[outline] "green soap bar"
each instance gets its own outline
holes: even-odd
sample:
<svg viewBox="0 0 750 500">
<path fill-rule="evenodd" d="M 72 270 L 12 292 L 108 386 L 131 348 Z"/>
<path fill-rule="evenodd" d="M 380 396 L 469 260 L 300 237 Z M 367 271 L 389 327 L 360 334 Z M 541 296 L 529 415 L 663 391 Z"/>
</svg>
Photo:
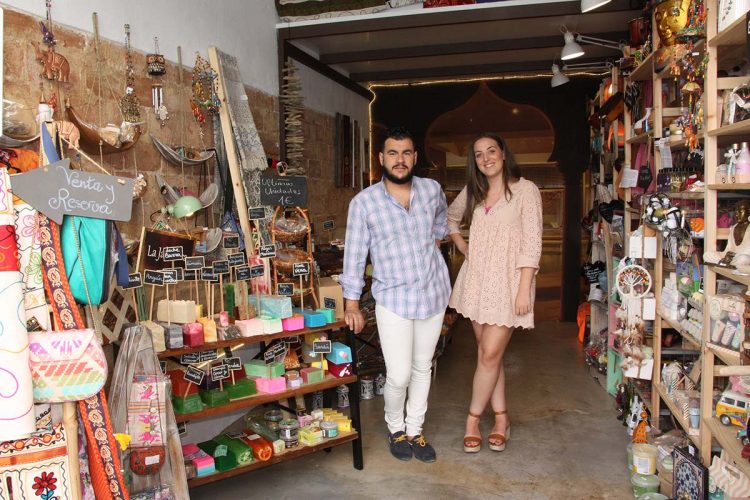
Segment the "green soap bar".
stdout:
<svg viewBox="0 0 750 500">
<path fill-rule="evenodd" d="M 279 362 L 274 362 L 269 365 L 270 377 L 268 378 L 282 377 L 285 373 L 285 367 L 283 363 Z"/>
<path fill-rule="evenodd" d="M 239 439 L 235 439 L 225 435 L 221 435 L 214 438 L 214 441 L 227 446 L 228 450 L 232 451 L 237 458 L 238 465 L 243 465 L 253 462 L 253 457 L 252 448 Z"/>
<path fill-rule="evenodd" d="M 229 403 L 229 393 L 225 390 L 214 389 L 209 391 L 200 390 L 200 396 L 201 400 L 209 407 L 215 407 L 224 405 Z"/>
<path fill-rule="evenodd" d="M 173 406 L 175 413 L 184 414 L 198 412 L 203 410 L 203 405 L 200 396 L 197 394 L 191 394 L 186 397 L 174 396 L 172 398 Z"/>
<path fill-rule="evenodd" d="M 323 382 L 325 378 L 325 372 L 321 369 L 316 370 L 312 370 L 307 373 L 307 383 L 309 384 Z"/>
<path fill-rule="evenodd" d="M 336 321 L 335 315 L 335 311 L 334 309 L 324 308 L 320 308 L 322 309 L 318 309 L 314 312 L 323 314 L 325 316 L 327 325 L 328 324 L 337 322 Z"/>
<path fill-rule="evenodd" d="M 239 399 L 250 396 L 255 395 L 257 392 L 255 381 L 251 379 L 236 379 L 234 383 L 225 384 L 225 390 L 228 392 L 230 401 L 231 400 Z"/>
<path fill-rule="evenodd" d="M 225 445 L 221 445 L 221 453 L 215 454 L 220 445 L 221 444 L 214 440 L 210 440 L 196 444 L 199 448 L 214 458 L 215 466 L 216 470 L 222 472 L 235 468 L 238 464 L 236 456 L 232 450 Z"/>
<path fill-rule="evenodd" d="M 257 377 L 270 378 L 270 371 L 268 365 L 267 366 L 263 360 L 252 360 L 244 364 L 245 372 L 248 377 Z"/>
</svg>

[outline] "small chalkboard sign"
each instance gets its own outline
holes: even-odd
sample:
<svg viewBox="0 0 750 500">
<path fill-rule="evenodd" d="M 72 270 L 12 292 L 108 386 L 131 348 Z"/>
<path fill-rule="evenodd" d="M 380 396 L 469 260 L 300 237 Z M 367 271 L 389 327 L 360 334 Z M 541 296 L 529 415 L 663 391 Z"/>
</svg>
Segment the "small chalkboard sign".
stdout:
<svg viewBox="0 0 750 500">
<path fill-rule="evenodd" d="M 331 353 L 332 349 L 330 340 L 325 340 L 323 341 L 313 341 L 313 354 L 324 354 Z"/>
<path fill-rule="evenodd" d="M 180 359 L 180 363 L 183 364 L 192 364 L 200 362 L 200 356 L 198 352 L 189 352 L 191 353 L 186 353 L 181 355 Z"/>
<path fill-rule="evenodd" d="M 211 381 L 217 381 L 226 379 L 230 377 L 229 367 L 223 363 L 217 366 L 212 366 L 210 370 L 211 374 Z"/>
<path fill-rule="evenodd" d="M 163 276 L 163 282 L 165 285 L 174 284 L 178 283 L 177 276 L 177 269 L 166 269 L 161 272 Z"/>
<path fill-rule="evenodd" d="M 264 273 L 264 266 L 262 265 L 256 265 L 258 266 L 253 266 L 250 268 L 251 278 L 263 277 Z"/>
<path fill-rule="evenodd" d="M 178 435 L 182 436 L 186 434 L 187 432 L 187 423 L 185 422 L 178 422 L 177 425 Z"/>
<path fill-rule="evenodd" d="M 139 288 L 143 286 L 142 276 L 140 272 L 136 272 L 128 275 L 128 283 L 125 289 L 130 289 Z"/>
<path fill-rule="evenodd" d="M 249 210 L 249 219 L 252 220 L 260 220 L 266 218 L 265 212 L 265 208 L 263 207 L 251 207 Z"/>
<path fill-rule="evenodd" d="M 211 267 L 205 267 L 201 269 L 201 280 L 211 282 L 213 282 L 218 279 L 218 277 L 214 271 L 215 270 Z"/>
<path fill-rule="evenodd" d="M 293 264 L 293 276 L 301 276 L 310 274 L 310 262 L 298 262 Z"/>
<path fill-rule="evenodd" d="M 327 220 L 322 222 L 322 226 L 324 231 L 331 231 L 335 228 L 335 224 L 334 220 Z"/>
<path fill-rule="evenodd" d="M 164 274 L 160 271 L 146 270 L 144 273 L 144 283 L 148 285 L 163 286 L 164 284 Z"/>
<path fill-rule="evenodd" d="M 277 342 L 273 347 L 273 351 L 275 355 L 276 356 L 280 356 L 285 354 L 287 350 L 286 344 L 283 342 Z"/>
<path fill-rule="evenodd" d="M 276 291 L 277 295 L 284 296 L 292 296 L 294 293 L 294 283 L 277 283 Z"/>
<path fill-rule="evenodd" d="M 261 176 L 261 204 L 269 206 L 296 206 L 303 207 L 307 206 L 308 191 L 307 182 L 307 178 L 303 176 Z"/>
<path fill-rule="evenodd" d="M 176 277 L 177 281 L 184 281 L 185 279 L 184 272 L 185 270 L 181 267 L 177 267 L 173 269 L 176 273 Z"/>
<path fill-rule="evenodd" d="M 245 265 L 246 261 L 244 253 L 240 252 L 238 253 L 228 255 L 228 263 L 230 267 Z"/>
<path fill-rule="evenodd" d="M 200 362 L 210 361 L 213 360 L 218 359 L 218 353 L 216 349 L 210 349 L 212 350 L 200 351 L 199 356 Z"/>
<path fill-rule="evenodd" d="M 184 271 L 184 275 L 183 277 L 185 281 L 196 281 L 200 279 L 200 276 L 199 271 L 195 270 L 186 270 Z"/>
<path fill-rule="evenodd" d="M 336 309 L 336 299 L 328 297 L 324 297 L 324 308 L 329 309 Z"/>
<path fill-rule="evenodd" d="M 196 256 L 194 257 L 185 257 L 185 270 L 199 270 L 205 267 L 205 256 Z"/>
<path fill-rule="evenodd" d="M 226 274 L 230 272 L 229 267 L 229 262 L 226 260 L 221 260 L 219 261 L 214 261 L 213 266 L 214 273 L 218 275 L 219 274 Z"/>
<path fill-rule="evenodd" d="M 266 364 L 268 364 L 272 362 L 275 358 L 275 354 L 273 350 L 274 349 L 269 349 L 264 352 L 263 357 Z"/>
<path fill-rule="evenodd" d="M 166 374 L 166 371 L 167 365 L 166 361 L 159 361 L 160 369 L 162 373 L 162 374 Z"/>
<path fill-rule="evenodd" d="M 224 363 L 228 366 L 230 370 L 239 370 L 243 369 L 243 368 L 240 357 L 227 357 L 229 358 L 225 358 Z"/>
<path fill-rule="evenodd" d="M 197 385 L 201 384 L 205 376 L 205 372 L 199 369 L 192 366 L 188 366 L 183 378 L 188 381 Z"/>
<path fill-rule="evenodd" d="M 300 339 L 299 336 L 292 336 L 290 337 L 286 337 L 284 340 L 284 341 L 287 345 L 291 345 L 300 343 Z"/>
<path fill-rule="evenodd" d="M 235 233 L 226 233 L 223 237 L 223 245 L 225 249 L 232 249 L 240 247 L 240 243 L 239 234 Z"/>
<path fill-rule="evenodd" d="M 259 250 L 260 259 L 261 258 L 271 258 L 276 256 L 276 249 L 275 245 L 262 245 Z"/>
<path fill-rule="evenodd" d="M 248 435 L 244 432 L 239 431 L 237 432 L 226 432 L 225 435 L 231 439 L 240 439 L 247 436 Z"/>
<path fill-rule="evenodd" d="M 185 256 L 184 255 L 182 246 L 173 246 L 164 248 L 163 259 L 165 261 L 170 261 L 183 260 Z"/>
<path fill-rule="evenodd" d="M 239 281 L 246 281 L 251 279 L 251 269 L 247 266 L 239 266 L 235 268 L 236 280 Z"/>
</svg>

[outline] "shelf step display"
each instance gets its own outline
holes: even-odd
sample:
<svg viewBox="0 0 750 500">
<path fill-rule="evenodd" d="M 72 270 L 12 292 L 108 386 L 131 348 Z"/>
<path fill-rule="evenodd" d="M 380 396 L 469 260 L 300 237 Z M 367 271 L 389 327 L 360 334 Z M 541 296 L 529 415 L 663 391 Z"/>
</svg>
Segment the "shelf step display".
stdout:
<svg viewBox="0 0 750 500">
<path fill-rule="evenodd" d="M 707 267 L 717 274 L 725 277 L 742 284 L 750 287 L 750 275 L 734 274 L 736 270 L 732 269 L 725 268 L 715 265 L 706 264 L 706 268 Z"/>
<path fill-rule="evenodd" d="M 701 345 L 700 340 L 696 339 L 683 328 L 679 323 L 670 319 L 660 312 L 659 314 L 663 322 L 667 324 L 669 328 L 673 329 L 679 332 L 682 337 L 685 341 L 699 349 L 700 349 Z"/>
<path fill-rule="evenodd" d="M 264 461 L 255 461 L 249 464 L 231 469 L 224 472 L 216 473 L 188 480 L 188 486 L 192 488 L 217 481 L 232 477 L 280 463 L 295 459 L 321 450 L 325 450 L 337 446 L 354 441 L 359 437 L 359 433 L 353 430 L 352 432 L 342 433 L 337 437 L 323 440 L 322 442 L 312 446 L 300 445 L 273 456 L 270 460 Z"/>
<path fill-rule="evenodd" d="M 653 69 L 654 52 L 653 51 L 630 73 L 629 78 L 632 81 L 644 81 L 652 79 Z"/>
<path fill-rule="evenodd" d="M 710 430 L 711 434 L 718 442 L 727 454 L 728 452 L 729 457 L 746 476 L 750 477 L 750 462 L 741 456 L 742 444 L 737 438 L 738 427 L 732 426 L 726 426 L 721 423 L 717 417 L 707 418 L 702 419 Z"/>
<path fill-rule="evenodd" d="M 697 429 L 691 429 L 687 420 L 685 419 L 682 411 L 667 393 L 666 388 L 660 383 L 654 383 L 654 386 L 658 392 L 662 400 L 667 406 L 675 419 L 680 425 L 691 440 L 697 446 L 699 446 L 697 433 Z"/>
<path fill-rule="evenodd" d="M 720 359 L 726 364 L 731 366 L 735 366 L 740 365 L 740 353 L 711 343 L 707 341 L 706 347 L 716 356 Z"/>
<path fill-rule="evenodd" d="M 744 45 L 746 40 L 745 19 L 745 15 L 736 20 L 708 41 L 708 45 L 711 47 L 732 46 Z"/>
</svg>

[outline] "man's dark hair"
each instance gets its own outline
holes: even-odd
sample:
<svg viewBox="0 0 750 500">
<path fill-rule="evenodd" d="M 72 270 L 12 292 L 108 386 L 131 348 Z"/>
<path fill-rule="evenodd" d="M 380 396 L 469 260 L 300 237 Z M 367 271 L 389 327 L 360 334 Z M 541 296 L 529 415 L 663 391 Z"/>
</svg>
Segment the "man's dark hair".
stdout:
<svg viewBox="0 0 750 500">
<path fill-rule="evenodd" d="M 399 140 L 403 140 L 407 139 L 411 140 L 414 145 L 415 142 L 413 136 L 409 130 L 402 126 L 399 126 L 388 129 L 380 145 L 381 146 L 380 151 L 384 151 L 385 144 L 386 140 L 390 139 Z"/>
</svg>

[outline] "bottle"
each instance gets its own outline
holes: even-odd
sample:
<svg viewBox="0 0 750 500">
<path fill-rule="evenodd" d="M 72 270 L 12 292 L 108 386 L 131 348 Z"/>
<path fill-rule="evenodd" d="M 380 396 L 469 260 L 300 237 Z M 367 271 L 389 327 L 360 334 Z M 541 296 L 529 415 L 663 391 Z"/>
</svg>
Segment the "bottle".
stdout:
<svg viewBox="0 0 750 500">
<path fill-rule="evenodd" d="M 746 183 L 750 182 L 750 150 L 747 142 L 742 142 L 741 147 L 736 164 L 736 182 L 741 183 Z"/>
</svg>

